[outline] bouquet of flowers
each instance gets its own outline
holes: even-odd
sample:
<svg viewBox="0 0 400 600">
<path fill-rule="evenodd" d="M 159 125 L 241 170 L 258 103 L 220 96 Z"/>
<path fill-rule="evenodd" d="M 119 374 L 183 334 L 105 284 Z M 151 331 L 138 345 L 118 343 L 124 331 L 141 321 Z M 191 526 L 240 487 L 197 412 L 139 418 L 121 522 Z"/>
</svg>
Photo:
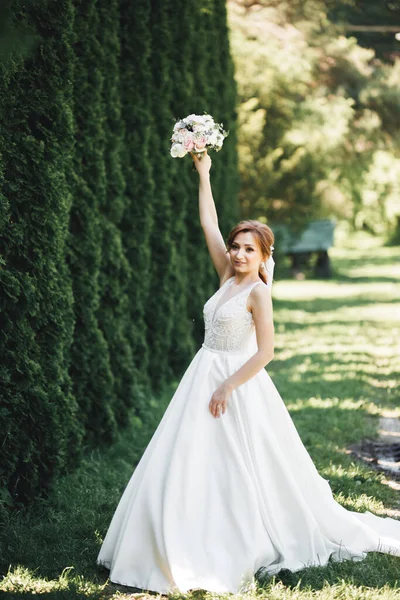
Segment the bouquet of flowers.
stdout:
<svg viewBox="0 0 400 600">
<path fill-rule="evenodd" d="M 196 153 L 200 154 L 204 152 L 208 149 L 219 151 L 222 147 L 224 139 L 228 134 L 223 128 L 222 124 L 215 123 L 212 116 L 206 113 L 202 115 L 191 114 L 183 119 L 177 121 L 174 126 L 171 140 L 172 144 L 170 152 L 173 158 L 177 157 L 182 158 L 188 153 Z"/>
</svg>

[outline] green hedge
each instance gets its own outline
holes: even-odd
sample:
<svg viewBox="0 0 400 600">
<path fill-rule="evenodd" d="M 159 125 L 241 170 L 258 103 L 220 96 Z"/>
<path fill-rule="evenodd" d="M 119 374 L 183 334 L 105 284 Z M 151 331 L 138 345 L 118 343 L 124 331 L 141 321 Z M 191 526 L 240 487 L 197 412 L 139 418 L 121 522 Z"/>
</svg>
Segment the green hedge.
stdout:
<svg viewBox="0 0 400 600">
<path fill-rule="evenodd" d="M 151 410 L 149 398 L 173 378 L 181 376 L 201 342 L 204 330 L 201 307 L 218 284 L 198 221 L 197 174 L 191 170 L 190 159 L 174 160 L 168 155 L 173 121 L 191 112 L 210 112 L 231 131 L 220 154 L 213 156 L 213 185 L 224 236 L 238 217 L 237 191 L 235 90 L 224 0 L 187 1 L 177 10 L 173 0 L 61 0 L 30 3 L 9 2 L 13 32 L 30 41 L 30 51 L 16 42 L 0 64 L 0 115 L 0 165 L 1 305 L 0 371 L 2 440 L 0 446 L 0 507 L 25 505 L 47 491 L 56 477 L 75 467 L 85 449 L 113 441 L 131 411 L 143 421 Z"/>
</svg>

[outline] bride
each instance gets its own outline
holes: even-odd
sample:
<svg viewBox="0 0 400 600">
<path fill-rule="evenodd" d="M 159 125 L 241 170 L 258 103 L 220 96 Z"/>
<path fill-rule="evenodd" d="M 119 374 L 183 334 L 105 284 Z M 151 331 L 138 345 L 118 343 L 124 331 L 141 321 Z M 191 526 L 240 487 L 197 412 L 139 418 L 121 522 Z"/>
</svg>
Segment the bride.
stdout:
<svg viewBox="0 0 400 600">
<path fill-rule="evenodd" d="M 211 159 L 206 153 L 203 158 L 192 156 L 199 175 L 199 201 L 200 219 L 211 258 L 220 279 L 220 287 L 204 304 L 205 337 L 202 345 L 187 368 L 157 428 L 124 491 L 113 516 L 96 561 L 110 570 L 109 579 L 115 583 L 167 594 L 202 589 L 218 593 L 238 593 L 254 583 L 257 571 L 275 574 L 284 568 L 294 571 L 313 565 L 326 565 L 328 561 L 361 560 L 372 550 L 400 556 L 400 521 L 347 510 L 334 500 L 328 481 L 320 476 L 300 438 L 282 399 L 264 367 L 273 359 L 273 325 L 271 292 L 273 268 L 273 233 L 266 225 L 254 220 L 240 222 L 230 233 L 226 246 L 220 231 L 210 184 Z"/>
</svg>

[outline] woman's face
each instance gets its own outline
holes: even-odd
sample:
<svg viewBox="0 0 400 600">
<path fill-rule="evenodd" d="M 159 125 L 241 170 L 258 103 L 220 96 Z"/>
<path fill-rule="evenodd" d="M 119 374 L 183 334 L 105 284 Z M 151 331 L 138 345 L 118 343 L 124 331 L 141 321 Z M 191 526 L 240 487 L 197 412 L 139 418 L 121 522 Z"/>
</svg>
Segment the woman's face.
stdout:
<svg viewBox="0 0 400 600">
<path fill-rule="evenodd" d="M 242 273 L 253 272 L 258 273 L 260 264 L 263 260 L 263 256 L 253 233 L 249 232 L 240 232 L 235 237 L 229 252 L 231 263 L 236 272 Z"/>
</svg>

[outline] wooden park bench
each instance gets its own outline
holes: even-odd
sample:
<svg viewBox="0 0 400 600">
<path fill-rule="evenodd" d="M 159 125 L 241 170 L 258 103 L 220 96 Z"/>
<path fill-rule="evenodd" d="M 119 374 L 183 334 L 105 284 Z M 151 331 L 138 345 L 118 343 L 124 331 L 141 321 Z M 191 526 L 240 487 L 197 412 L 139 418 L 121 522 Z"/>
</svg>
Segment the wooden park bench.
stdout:
<svg viewBox="0 0 400 600">
<path fill-rule="evenodd" d="M 293 276 L 300 278 L 305 267 L 308 266 L 313 255 L 317 255 L 313 269 L 313 273 L 315 277 L 324 278 L 328 278 L 332 276 L 332 270 L 328 250 L 334 245 L 334 237 L 335 221 L 327 219 L 309 222 L 305 228 L 299 232 L 292 232 L 286 225 L 280 224 L 270 225 L 276 239 L 276 246 L 279 246 L 279 252 L 289 256 L 292 262 L 291 271 Z"/>
</svg>

